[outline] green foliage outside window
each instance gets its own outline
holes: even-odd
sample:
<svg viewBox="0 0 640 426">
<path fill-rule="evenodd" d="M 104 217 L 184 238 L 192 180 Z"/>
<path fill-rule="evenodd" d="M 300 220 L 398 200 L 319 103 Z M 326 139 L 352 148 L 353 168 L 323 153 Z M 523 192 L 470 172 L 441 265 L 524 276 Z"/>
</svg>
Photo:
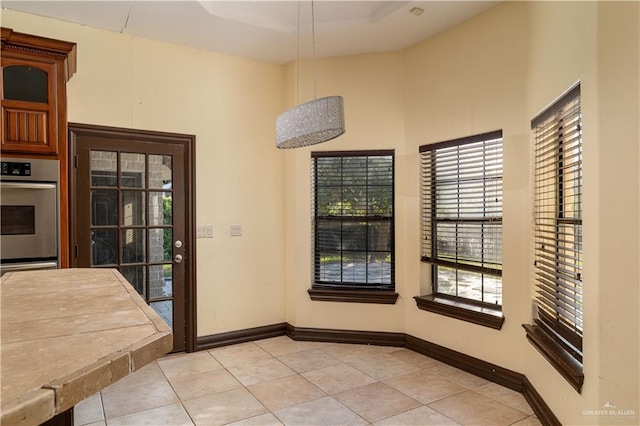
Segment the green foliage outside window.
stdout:
<svg viewBox="0 0 640 426">
<path fill-rule="evenodd" d="M 172 221 L 172 197 L 163 197 L 163 223 L 171 225 Z M 164 251 L 164 259 L 171 259 L 172 255 L 173 237 L 171 232 L 165 232 L 164 235 L 163 247 Z"/>
</svg>

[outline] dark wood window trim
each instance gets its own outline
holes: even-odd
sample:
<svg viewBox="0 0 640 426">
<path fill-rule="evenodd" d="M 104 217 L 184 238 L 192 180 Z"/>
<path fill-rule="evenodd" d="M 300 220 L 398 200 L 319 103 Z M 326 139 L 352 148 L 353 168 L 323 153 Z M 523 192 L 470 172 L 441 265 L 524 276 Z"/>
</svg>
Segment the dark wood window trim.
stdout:
<svg viewBox="0 0 640 426">
<path fill-rule="evenodd" d="M 354 303 L 395 304 L 399 294 L 395 292 L 395 239 L 394 150 L 368 150 L 366 151 L 343 151 L 311 152 L 312 168 L 313 229 L 314 273 L 312 286 L 308 291 L 311 300 Z M 318 227 L 319 219 L 325 224 L 351 225 L 366 222 L 367 226 L 385 224 L 390 228 L 389 248 L 370 247 L 368 230 L 366 237 L 366 258 L 379 253 L 390 255 L 390 280 L 372 281 L 367 273 L 364 281 L 357 281 L 342 280 L 342 276 L 336 281 L 324 278 L 321 273 L 320 259 L 318 253 L 331 253 L 335 250 L 325 248 L 321 250 Z M 372 210 L 368 200 L 365 214 L 346 213 L 340 214 L 323 211 L 319 215 L 318 189 L 337 189 L 339 194 L 352 183 L 356 187 L 367 186 L 367 195 L 371 188 L 389 188 L 391 204 L 389 212 Z M 366 169 L 344 165 L 344 169 L 338 177 L 339 186 L 335 181 L 323 186 L 318 181 L 318 160 L 329 158 L 349 159 L 357 157 L 371 158 L 380 157 L 390 157 L 390 168 L 386 171 L 378 165 L 367 160 Z M 351 182 L 349 173 L 354 173 L 355 171 L 364 172 L 366 186 L 361 182 Z M 384 178 L 390 171 L 390 181 L 382 183 L 369 180 L 381 173 Z M 340 248 L 337 252 L 341 254 L 363 250 L 346 249 Z"/>
<path fill-rule="evenodd" d="M 491 307 L 470 303 L 459 298 L 450 298 L 437 294 L 430 294 L 432 295 L 416 296 L 414 298 L 419 309 L 487 327 L 500 330 L 505 320 L 500 307 Z"/>
<path fill-rule="evenodd" d="M 542 330 L 540 325 L 523 324 L 523 327 L 526 331 L 526 335 L 528 340 L 544 357 L 571 385 L 580 394 L 584 380 L 583 367 L 562 345 L 554 340 L 549 334 Z"/>
<path fill-rule="evenodd" d="M 527 339 L 562 376 L 566 379 L 577 392 L 581 393 L 584 377 L 582 362 L 582 213 L 582 124 L 580 84 L 578 83 L 552 105 L 532 120 L 531 125 L 534 138 L 535 193 L 533 214 L 535 229 L 535 252 L 534 263 L 536 296 L 534 300 L 537 310 L 533 324 L 523 324 Z M 573 227 L 577 229 L 569 232 L 565 227 Z"/>
<path fill-rule="evenodd" d="M 438 143 L 420 146 L 421 161 L 422 241 L 421 261 L 432 265 L 432 294 L 415 296 L 417 308 L 499 330 L 504 322 L 501 306 L 485 301 L 484 276 L 502 277 L 501 254 L 492 260 L 485 257 L 485 238 L 490 240 L 489 233 L 496 232 L 502 233 L 502 130 Z M 449 294 L 439 289 L 439 267 L 451 268 L 457 271 L 477 273 L 483 275 L 482 301 L 457 295 Z M 464 226 L 481 226 L 482 244 L 481 262 L 475 262 L 463 255 L 459 260 L 457 247 L 454 256 L 447 251 L 440 248 L 439 237 L 454 239 L 456 248 L 459 240 L 457 225 Z M 469 205 L 470 190 L 475 198 L 483 200 L 482 205 L 475 205 L 472 212 Z M 445 229 L 441 235 L 440 226 L 456 226 L 455 236 L 448 235 Z M 469 181 L 479 180 L 483 186 L 469 186 Z M 483 172 L 482 177 L 476 175 L 475 168 L 481 165 Z M 453 184 L 457 185 L 457 195 L 447 187 Z M 457 289 L 458 278 L 454 281 Z"/>
<path fill-rule="evenodd" d="M 312 301 L 318 301 L 342 302 L 353 303 L 391 304 L 395 304 L 399 295 L 397 292 L 385 290 L 349 290 L 312 288 L 307 290 Z"/>
</svg>

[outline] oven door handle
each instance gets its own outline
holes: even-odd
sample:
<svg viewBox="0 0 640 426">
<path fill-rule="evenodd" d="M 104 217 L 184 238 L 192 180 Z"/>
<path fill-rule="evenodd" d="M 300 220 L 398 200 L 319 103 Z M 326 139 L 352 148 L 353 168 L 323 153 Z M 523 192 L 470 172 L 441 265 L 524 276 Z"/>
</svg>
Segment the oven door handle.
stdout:
<svg viewBox="0 0 640 426">
<path fill-rule="evenodd" d="M 53 268 L 57 268 L 58 264 L 54 261 L 50 262 L 41 262 L 24 264 L 8 264 L 0 266 L 0 269 L 2 269 L 2 272 L 7 272 L 19 270 L 27 270 L 40 269 Z"/>
<path fill-rule="evenodd" d="M 55 189 L 57 184 L 49 183 L 34 183 L 12 182 L 2 182 L 1 187 L 16 189 Z"/>
</svg>

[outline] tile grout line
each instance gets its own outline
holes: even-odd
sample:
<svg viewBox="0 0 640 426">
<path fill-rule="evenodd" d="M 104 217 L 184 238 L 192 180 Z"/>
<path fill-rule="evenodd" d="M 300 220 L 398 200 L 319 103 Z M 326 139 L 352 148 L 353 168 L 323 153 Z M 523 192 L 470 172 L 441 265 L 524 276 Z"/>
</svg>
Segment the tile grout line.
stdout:
<svg viewBox="0 0 640 426">
<path fill-rule="evenodd" d="M 431 367 L 423 368 L 414 364 L 411 364 L 400 359 L 398 359 L 399 361 L 419 368 L 419 371 L 427 371 L 441 378 L 465 388 L 459 392 L 431 401 L 427 404 L 423 404 L 419 400 L 420 406 L 428 408 L 436 412 L 450 420 L 456 423 L 456 421 L 445 414 L 430 406 L 429 404 L 469 391 L 481 396 L 486 397 L 496 402 L 522 413 L 525 417 L 511 424 L 514 424 L 532 416 L 523 412 L 509 404 L 486 395 L 476 392 L 476 389 L 484 385 L 477 386 L 472 388 L 462 384 L 453 379 L 442 374 L 435 370 L 434 369 L 438 367 Z M 381 380 L 371 377 L 375 380 L 386 385 L 408 397 L 414 400 L 415 399 L 401 390 L 397 389 Z M 352 367 L 365 374 L 368 374 L 361 370 L 356 366 L 347 361 L 339 360 L 343 363 Z M 381 421 L 412 410 L 412 408 L 401 413 L 397 413 L 380 420 Z M 381 353 L 375 353 L 369 356 L 378 355 Z M 386 379 L 387 380 L 398 376 L 393 376 Z M 388 353 L 393 356 L 393 351 Z M 323 351 L 325 353 L 330 356 L 327 352 Z M 318 346 L 317 348 L 322 351 Z"/>
<path fill-rule="evenodd" d="M 233 376 L 249 394 L 253 396 L 265 409 L 269 413 L 271 413 L 274 417 L 280 421 L 276 415 L 257 397 L 248 387 L 244 385 L 240 379 L 227 370 L 227 372 Z M 265 414 L 257 414 L 259 415 L 249 417 L 231 422 L 226 424 L 236 423 L 235 422 L 257 417 Z M 226 366 L 212 354 L 209 352 L 211 356 L 213 356 L 215 360 L 221 364 L 226 371 Z M 256 346 L 268 353 L 264 348 L 262 348 L 254 342 L 251 342 Z M 269 355 L 273 357 L 269 352 Z M 272 380 L 277 380 L 276 378 Z"/>
<path fill-rule="evenodd" d="M 103 396 L 101 391 L 99 394 L 101 413 L 102 411 L 102 418 L 104 422 L 105 426 L 107 425 L 106 412 L 104 407 Z"/>
<path fill-rule="evenodd" d="M 179 403 L 193 424 L 196 425 L 189 413 L 184 406 L 183 401 L 178 395 L 173 385 L 168 377 L 165 372 L 156 360 L 152 361 L 155 363 L 159 369 L 165 381 L 169 386 L 175 395 Z M 176 402 L 168 403 L 138 411 L 136 411 L 120 416 L 116 416 L 108 420 L 112 420 L 131 415 L 142 413 L 153 410 L 159 408 L 165 407 L 176 404 Z M 156 381 L 148 383 L 138 384 L 123 387 L 110 392 L 116 392 L 125 389 L 140 386 L 151 386 L 158 383 L 161 383 L 161 381 Z M 100 391 L 101 403 L 103 399 L 102 397 L 103 391 Z M 104 419 L 106 424 L 108 425 L 105 412 Z M 102 403 L 103 409 L 104 413 L 104 403 Z"/>
<path fill-rule="evenodd" d="M 325 351 L 318 346 L 315 346 L 317 350 L 339 361 L 343 364 L 351 367 L 375 381 L 374 383 L 380 383 L 385 385 L 392 389 L 396 390 L 409 398 L 417 402 L 422 406 L 425 406 L 421 402 L 416 400 L 410 396 L 399 390 L 394 388 L 383 381 L 371 376 L 365 372 L 352 365 L 347 362 L 335 357 L 329 353 Z M 402 412 L 391 415 L 381 419 L 376 422 L 370 422 L 362 416 L 348 407 L 341 403 L 333 397 L 334 401 L 335 400 L 339 403 L 344 406 L 366 422 L 369 425 L 382 421 L 400 414 L 402 414 L 416 408 L 409 409 Z M 359 388 L 358 387 L 354 388 L 348 390 L 351 391 Z M 363 387 L 368 385 L 358 386 Z M 333 395 L 328 395 L 331 397 Z"/>
<path fill-rule="evenodd" d="M 153 361 L 157 364 L 162 374 L 176 396 L 181 406 L 181 407 L 187 415 L 192 424 L 195 426 L 196 424 L 195 420 L 194 420 L 189 412 L 184 405 L 183 400 L 181 399 L 173 385 L 167 376 L 164 370 L 159 363 L 158 363 L 157 360 Z"/>
<path fill-rule="evenodd" d="M 337 403 L 341 405 L 352 413 L 360 418 L 368 424 L 370 424 L 369 422 L 357 413 L 356 413 L 348 407 L 345 406 L 337 400 L 330 394 L 329 394 L 314 383 L 310 381 L 304 376 L 287 365 L 276 356 L 267 351 L 266 349 L 262 348 L 264 350 L 284 365 L 291 369 L 299 376 L 306 381 L 317 388 L 324 393 L 324 396 L 307 401 L 302 404 L 328 397 L 332 399 Z M 286 426 L 283 419 L 278 416 L 273 412 L 269 410 L 276 419 Z M 289 408 L 291 407 L 284 407 L 281 409 Z M 330 355 L 323 351 L 322 352 L 330 356 Z M 290 353 L 296 353 L 295 351 Z M 294 405 L 300 405 L 296 404 Z"/>
<path fill-rule="evenodd" d="M 250 385 L 246 385 L 235 375 L 209 350 L 205 350 L 216 362 L 222 369 L 239 383 L 240 387 L 249 393 L 253 398 L 259 402 L 261 406 L 266 412 L 262 414 L 258 414 L 229 422 L 227 424 L 254 418 L 269 413 L 278 421 L 285 425 L 283 420 L 278 416 L 269 408 L 265 404 L 260 398 L 249 389 L 249 386 L 270 382 L 288 377 L 298 377 L 321 391 L 323 395 L 289 406 L 279 408 L 284 409 L 307 403 L 328 397 L 367 424 L 371 424 L 383 421 L 421 407 L 425 407 L 446 418 L 457 423 L 455 420 L 445 414 L 430 406 L 431 404 L 465 392 L 470 391 L 477 396 L 488 398 L 496 403 L 521 413 L 524 417 L 512 423 L 514 424 L 532 417 L 539 421 L 534 414 L 529 414 L 520 410 L 510 403 L 504 402 L 490 395 L 484 395 L 476 390 L 487 384 L 487 383 L 472 387 L 461 383 L 446 375 L 444 375 L 445 371 L 440 372 L 433 370 L 440 366 L 434 365 L 424 368 L 418 363 L 407 361 L 398 356 L 394 356 L 394 352 L 399 352 L 402 348 L 388 352 L 375 350 L 369 353 L 366 348 L 359 354 L 350 355 L 349 348 L 345 347 L 348 350 L 340 355 L 345 359 L 337 357 L 327 350 L 331 346 L 319 345 L 312 345 L 308 348 L 286 352 L 276 355 L 270 351 L 278 352 L 281 342 L 276 342 L 262 346 L 253 341 L 252 345 L 269 355 L 268 360 L 274 360 L 294 373 L 290 376 L 278 377 Z M 340 365 L 346 366 L 371 379 L 373 383 L 362 385 L 347 389 L 341 392 L 348 392 L 366 386 L 373 384 L 381 384 L 390 388 L 404 396 L 418 403 L 417 407 L 411 408 L 385 417 L 374 422 L 370 422 L 361 415 L 335 398 L 334 395 L 340 392 L 330 394 L 303 375 L 306 372 L 319 370 Z M 465 389 L 423 404 L 418 400 L 402 391 L 387 383 L 385 381 L 408 374 L 414 374 L 422 371 L 434 375 L 442 379 L 460 386 Z M 418 369 L 417 371 L 406 373 L 394 374 L 383 379 L 379 379 L 364 371 L 357 367 L 357 362 L 359 358 L 379 355 L 386 354 L 394 357 L 396 361 Z M 327 366 L 301 372 L 297 371 L 279 358 L 288 355 L 309 351 L 316 350 L 329 358 L 337 361 L 337 364 Z M 160 371 L 165 382 L 168 383 L 182 409 L 187 415 L 192 424 L 196 425 L 196 422 L 184 405 L 186 401 L 182 399 L 165 371 L 156 360 L 155 362 Z M 108 424 L 106 416 L 105 406 L 102 391 L 100 391 L 100 407 L 105 425 Z M 124 416 L 140 413 L 174 404 L 170 403 L 124 415 Z M 141 384 L 148 386 L 153 386 L 156 382 L 146 384 Z M 287 345 L 290 342 L 283 339 L 283 344 Z M 190 354 L 176 354 L 179 356 L 186 356 Z M 219 391 L 212 394 L 213 395 L 224 391 Z M 141 385 L 132 385 L 123 388 L 135 386 Z M 373 371 L 369 367 L 368 370 Z M 119 418 L 115 417 L 112 420 Z"/>
<path fill-rule="evenodd" d="M 219 360 L 208 350 L 207 352 L 236 380 L 237 380 L 239 384 L 257 400 L 267 411 L 267 413 L 260 414 L 227 423 L 225 424 L 230 424 L 260 416 L 269 413 L 275 418 L 282 424 L 285 425 L 278 416 L 264 404 L 262 400 L 261 400 L 237 377 L 230 371 L 227 368 L 223 363 Z M 259 345 L 258 346 L 255 342 L 251 342 L 257 347 L 267 353 L 273 358 L 277 360 L 286 366 L 287 365 L 283 363 L 274 356 Z M 278 380 L 278 378 L 269 380 L 270 381 Z M 259 382 L 262 383 L 267 383 L 265 382 Z"/>
<path fill-rule="evenodd" d="M 266 352 L 270 354 L 274 358 L 295 372 L 297 376 L 301 377 L 301 378 L 317 388 L 324 393 L 324 396 L 303 402 L 303 404 L 313 401 L 316 401 L 323 398 L 330 398 L 334 401 L 339 404 L 359 418 L 363 420 L 366 424 L 370 425 L 373 424 L 349 407 L 346 406 L 336 399 L 333 395 L 328 393 L 297 371 L 287 365 L 276 356 L 260 345 L 257 345 Z M 366 375 L 376 382 L 378 382 L 378 380 L 357 369 L 356 367 L 351 366 L 346 362 L 335 357 L 320 348 L 314 348 L 329 356 L 337 360 L 342 364 L 349 366 Z M 284 425 L 284 420 L 277 416 L 273 411 L 269 410 L 270 413 Z M 288 352 L 290 353 L 281 354 L 280 356 L 286 355 L 292 353 L 298 353 L 296 352 Z M 284 407 L 281 409 L 289 408 L 291 407 Z M 349 390 L 357 389 L 357 387 Z M 296 404 L 292 406 L 299 405 L 300 404 Z"/>
</svg>

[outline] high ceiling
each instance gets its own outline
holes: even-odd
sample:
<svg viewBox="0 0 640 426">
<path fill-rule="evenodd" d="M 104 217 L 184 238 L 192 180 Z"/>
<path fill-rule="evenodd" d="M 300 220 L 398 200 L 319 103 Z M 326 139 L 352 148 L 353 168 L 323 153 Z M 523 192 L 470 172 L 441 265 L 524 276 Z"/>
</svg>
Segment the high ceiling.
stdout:
<svg viewBox="0 0 640 426">
<path fill-rule="evenodd" d="M 310 57 L 312 53 L 311 1 L 157 1 L 135 0 L 111 1 L 60 1 L 2 0 L 2 7 L 136 36 L 267 62 L 283 64 L 300 57 Z M 314 4 L 315 24 L 315 53 L 317 57 L 347 55 L 398 50 L 415 44 L 471 17 L 495 5 L 498 1 L 349 1 L 316 0 Z M 415 7 L 425 11 L 420 15 L 411 12 Z"/>
</svg>

